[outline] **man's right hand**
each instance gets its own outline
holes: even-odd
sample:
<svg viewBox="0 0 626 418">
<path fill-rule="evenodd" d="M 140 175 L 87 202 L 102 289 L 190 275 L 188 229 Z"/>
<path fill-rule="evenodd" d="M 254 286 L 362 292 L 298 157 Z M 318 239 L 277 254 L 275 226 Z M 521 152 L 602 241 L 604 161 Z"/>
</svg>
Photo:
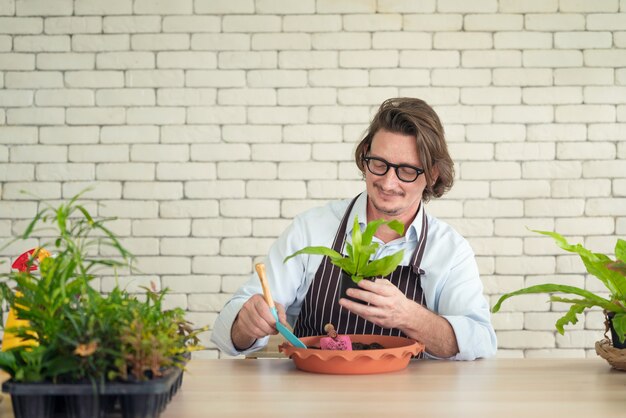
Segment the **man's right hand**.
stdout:
<svg viewBox="0 0 626 418">
<path fill-rule="evenodd" d="M 274 335 L 278 333 L 275 325 L 276 321 L 271 313 L 269 306 L 261 294 L 255 294 L 245 302 L 235 320 L 231 329 L 231 338 L 234 345 L 237 350 L 241 351 L 246 349 L 253 345 L 257 339 L 262 338 L 271 334 Z M 277 312 L 281 323 L 286 324 L 286 316 L 284 307 L 276 302 Z"/>
</svg>

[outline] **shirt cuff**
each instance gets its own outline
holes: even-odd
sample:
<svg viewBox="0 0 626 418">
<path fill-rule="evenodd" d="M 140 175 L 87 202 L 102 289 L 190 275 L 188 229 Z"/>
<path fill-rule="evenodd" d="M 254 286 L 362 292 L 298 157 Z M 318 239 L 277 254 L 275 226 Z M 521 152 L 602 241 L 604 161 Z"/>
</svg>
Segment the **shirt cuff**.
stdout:
<svg viewBox="0 0 626 418">
<path fill-rule="evenodd" d="M 449 315 L 451 316 L 442 315 L 451 325 L 455 334 L 459 351 L 456 355 L 447 358 L 451 360 L 474 360 L 478 358 L 486 358 L 495 355 L 497 344 L 495 338 L 495 333 L 489 331 L 488 327 L 483 324 L 465 316 Z"/>
<path fill-rule="evenodd" d="M 246 355 L 259 350 L 268 344 L 269 336 L 257 340 L 253 345 L 246 349 L 241 351 L 236 348 L 233 343 L 231 337 L 231 329 L 237 315 L 243 305 L 243 301 L 231 300 L 221 311 L 214 325 L 211 337 L 211 341 L 225 354 L 233 356 Z"/>
</svg>

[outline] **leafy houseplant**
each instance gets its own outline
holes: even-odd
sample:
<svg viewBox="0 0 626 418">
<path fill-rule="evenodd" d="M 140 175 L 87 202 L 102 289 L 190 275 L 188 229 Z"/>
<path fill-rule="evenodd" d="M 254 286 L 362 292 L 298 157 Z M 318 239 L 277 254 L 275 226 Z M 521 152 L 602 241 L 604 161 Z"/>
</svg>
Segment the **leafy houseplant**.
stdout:
<svg viewBox="0 0 626 418">
<path fill-rule="evenodd" d="M 101 416 L 106 399 L 100 399 L 99 394 L 113 394 L 119 392 L 120 384 L 126 385 L 125 393 L 130 393 L 139 389 L 128 389 L 129 383 L 167 379 L 173 384 L 177 381 L 189 352 L 199 348 L 197 335 L 205 329 L 193 330 L 185 320 L 182 308 L 163 312 L 162 301 L 167 290 L 146 289 L 146 300 L 141 300 L 116 286 L 107 296 L 92 287 L 98 268 L 128 268 L 134 258 L 122 245 L 116 235 L 104 225 L 109 219 L 95 220 L 78 201 L 80 194 L 56 208 L 46 205 L 32 220 L 22 235 L 8 243 L 31 238 L 41 231 L 55 231 L 50 240 L 41 246 L 50 249 L 51 257 L 41 248 L 32 250 L 16 264 L 20 271 L 0 274 L 0 301 L 5 301 L 20 321 L 5 328 L 5 340 L 15 337 L 19 342 L 0 353 L 0 368 L 11 376 L 11 381 L 4 384 L 3 389 L 12 393 L 15 415 L 28 416 L 35 413 L 27 408 L 38 406 L 33 397 L 44 389 L 57 396 L 39 399 L 39 408 L 46 411 L 42 416 L 50 416 L 53 399 L 66 399 L 67 413 L 83 409 L 83 416 Z M 97 249 L 108 246 L 116 250 L 118 258 L 110 259 L 97 256 Z M 90 410 L 73 405 L 74 398 L 91 400 Z M 119 399 L 122 405 L 132 403 L 123 396 Z M 139 392 L 150 393 L 151 389 L 143 388 Z M 160 406 L 155 404 L 154 414 L 158 413 Z M 16 394 L 31 394 L 18 399 Z M 76 385 L 64 392 L 69 385 Z"/>
<path fill-rule="evenodd" d="M 352 243 L 346 242 L 346 257 L 331 248 L 320 246 L 312 246 L 306 247 L 285 258 L 284 262 L 300 254 L 323 255 L 329 257 L 331 263 L 341 268 L 343 273 L 351 279 L 353 283 L 352 287 L 364 278 L 384 277 L 392 273 L 403 259 L 404 249 L 374 261 L 369 260 L 379 247 L 379 243 L 372 242 L 374 236 L 379 227 L 386 225 L 400 235 L 404 234 L 404 225 L 397 220 L 387 221 L 380 219 L 369 222 L 366 227 L 364 232 L 361 231 L 357 216 L 355 216 L 352 232 Z M 345 288 L 342 288 L 342 296 L 345 297 Z M 342 279 L 342 286 L 347 284 Z"/>
<path fill-rule="evenodd" d="M 569 244 L 565 238 L 557 233 L 544 231 L 533 231 L 553 238 L 559 247 L 569 252 L 577 253 L 582 260 L 588 272 L 602 282 L 611 294 L 608 299 L 597 295 L 587 290 L 572 286 L 553 284 L 544 284 L 532 286 L 502 295 L 492 309 L 493 312 L 497 312 L 505 300 L 516 295 L 539 293 L 562 293 L 577 296 L 573 298 L 551 295 L 549 301 L 567 303 L 571 305 L 568 311 L 562 318 L 558 319 L 555 325 L 559 333 L 564 334 L 564 325 L 577 323 L 577 315 L 594 306 L 601 307 L 607 316 L 607 327 L 613 331 L 613 346 L 620 348 L 625 348 L 624 343 L 626 339 L 626 241 L 618 239 L 615 248 L 616 261 L 606 255 L 592 252 L 579 244 Z"/>
</svg>

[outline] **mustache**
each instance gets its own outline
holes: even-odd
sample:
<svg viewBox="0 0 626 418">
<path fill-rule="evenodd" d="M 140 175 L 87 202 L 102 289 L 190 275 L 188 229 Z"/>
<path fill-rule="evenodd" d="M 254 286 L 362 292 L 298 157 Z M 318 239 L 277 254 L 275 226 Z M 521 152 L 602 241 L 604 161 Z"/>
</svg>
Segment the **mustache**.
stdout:
<svg viewBox="0 0 626 418">
<path fill-rule="evenodd" d="M 392 189 L 388 190 L 384 189 L 380 184 L 374 183 L 373 186 L 381 192 L 385 193 L 386 194 L 391 194 L 399 196 L 404 196 L 405 194 L 403 191 L 391 190 Z"/>
</svg>

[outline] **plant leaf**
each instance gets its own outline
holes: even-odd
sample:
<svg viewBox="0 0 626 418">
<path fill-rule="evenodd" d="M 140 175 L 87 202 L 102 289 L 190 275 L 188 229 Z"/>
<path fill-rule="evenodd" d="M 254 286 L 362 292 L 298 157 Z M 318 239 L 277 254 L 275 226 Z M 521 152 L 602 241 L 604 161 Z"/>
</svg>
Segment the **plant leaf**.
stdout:
<svg viewBox="0 0 626 418">
<path fill-rule="evenodd" d="M 626 340 L 626 313 L 622 312 L 616 314 L 611 320 L 614 329 L 621 344 Z"/>
<path fill-rule="evenodd" d="M 362 277 L 371 277 L 386 276 L 392 273 L 397 267 L 402 260 L 404 255 L 404 249 L 394 254 L 375 260 L 370 263 L 360 272 Z"/>
<path fill-rule="evenodd" d="M 553 284 L 542 284 L 540 285 L 535 285 L 502 295 L 492 309 L 494 313 L 499 311 L 502 304 L 505 300 L 518 295 L 538 293 L 560 293 L 573 294 L 584 297 L 591 304 L 588 306 L 598 306 L 609 311 L 617 312 L 621 312 L 618 306 L 605 299 L 598 296 L 589 291 L 572 286 Z"/>
<path fill-rule="evenodd" d="M 555 326 L 558 332 L 562 335 L 564 334 L 564 325 L 570 324 L 576 324 L 578 321 L 577 315 L 582 313 L 587 308 L 593 306 L 593 302 L 591 302 L 586 299 L 571 299 L 552 296 L 549 301 L 556 302 L 568 303 L 572 304 L 570 308 L 566 314 L 562 317 L 556 321 Z"/>
<path fill-rule="evenodd" d="M 310 246 L 302 249 L 285 258 L 283 262 L 287 262 L 290 259 L 298 255 L 304 254 L 319 255 L 323 255 L 327 256 L 332 260 L 342 259 L 343 257 L 341 254 L 329 248 L 321 246 Z"/>
<path fill-rule="evenodd" d="M 623 261 L 621 262 L 626 263 L 626 240 L 620 239 L 618 239 L 615 248 L 615 255 L 617 259 Z"/>
</svg>

